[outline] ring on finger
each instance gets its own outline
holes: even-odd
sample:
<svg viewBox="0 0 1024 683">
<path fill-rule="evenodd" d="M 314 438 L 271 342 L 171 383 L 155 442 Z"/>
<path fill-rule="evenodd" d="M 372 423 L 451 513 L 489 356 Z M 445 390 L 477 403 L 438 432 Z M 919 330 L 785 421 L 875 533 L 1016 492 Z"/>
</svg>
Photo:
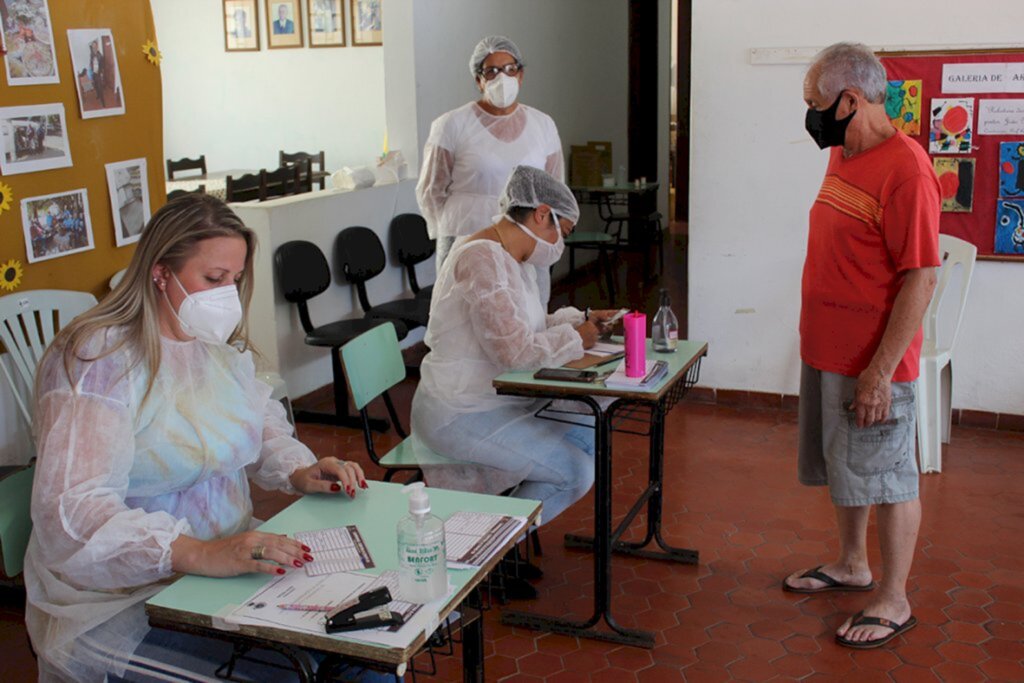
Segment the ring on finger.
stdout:
<svg viewBox="0 0 1024 683">
<path fill-rule="evenodd" d="M 257 560 L 263 560 L 266 549 L 265 545 L 261 544 L 258 544 L 253 547 L 251 551 L 251 555 L 252 559 Z"/>
</svg>

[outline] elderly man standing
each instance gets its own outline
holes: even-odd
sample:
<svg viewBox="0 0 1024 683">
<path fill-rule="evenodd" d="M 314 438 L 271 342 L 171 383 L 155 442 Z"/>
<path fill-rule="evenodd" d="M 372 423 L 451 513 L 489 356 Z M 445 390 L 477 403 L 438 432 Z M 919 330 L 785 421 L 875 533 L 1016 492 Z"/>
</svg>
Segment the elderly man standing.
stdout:
<svg viewBox="0 0 1024 683">
<path fill-rule="evenodd" d="M 931 162 L 922 147 L 891 125 L 884 106 L 887 77 L 883 67 L 866 45 L 841 43 L 826 48 L 816 56 L 804 80 L 807 130 L 822 149 L 831 148 L 825 178 L 810 212 L 808 247 L 802 281 L 799 480 L 806 485 L 829 487 L 839 529 L 839 556 L 834 562 L 794 573 L 782 585 L 789 592 L 868 591 L 875 588 L 867 558 L 866 533 L 871 505 L 876 506 L 883 575 L 876 594 L 859 613 L 846 620 L 836 632 L 837 643 L 859 649 L 878 647 L 916 625 L 906 593 L 906 584 L 913 559 L 921 517 L 915 449 L 915 380 L 918 375 L 922 319 L 934 289 L 938 259 L 939 187 Z"/>
</svg>

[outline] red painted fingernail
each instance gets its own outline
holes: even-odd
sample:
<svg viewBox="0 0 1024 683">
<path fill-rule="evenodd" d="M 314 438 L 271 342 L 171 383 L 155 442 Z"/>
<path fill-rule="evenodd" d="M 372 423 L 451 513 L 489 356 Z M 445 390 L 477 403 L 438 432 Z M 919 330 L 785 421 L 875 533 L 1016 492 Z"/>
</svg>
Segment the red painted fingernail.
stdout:
<svg viewBox="0 0 1024 683">
<path fill-rule="evenodd" d="M 278 568 L 276 571 L 277 574 L 285 574 L 285 569 L 283 568 Z"/>
<path fill-rule="evenodd" d="M 337 483 L 332 483 L 330 488 L 332 492 L 333 491 L 336 492 L 341 490 L 341 486 Z"/>
<path fill-rule="evenodd" d="M 365 480 L 360 483 L 360 487 L 363 489 L 368 489 L 368 485 L 366 481 Z"/>
<path fill-rule="evenodd" d="M 314 561 L 314 560 L 313 556 L 307 553 L 303 555 L 305 560 L 310 562 Z"/>
<path fill-rule="evenodd" d="M 355 494 L 355 490 L 351 487 L 346 487 L 346 491 L 350 497 L 354 496 Z"/>
<path fill-rule="evenodd" d="M 300 568 L 303 566 L 303 563 L 297 560 L 294 560 L 293 563 L 295 567 Z"/>
<path fill-rule="evenodd" d="M 311 551 L 311 548 L 305 545 L 302 545 L 302 549 L 307 553 Z"/>
</svg>

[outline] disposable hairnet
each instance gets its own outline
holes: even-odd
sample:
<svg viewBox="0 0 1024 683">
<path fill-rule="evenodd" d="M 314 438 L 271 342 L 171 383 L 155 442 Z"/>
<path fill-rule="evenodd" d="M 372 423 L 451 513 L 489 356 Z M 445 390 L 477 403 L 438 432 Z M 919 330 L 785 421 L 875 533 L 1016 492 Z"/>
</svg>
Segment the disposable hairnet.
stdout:
<svg viewBox="0 0 1024 683">
<path fill-rule="evenodd" d="M 513 207 L 522 207 L 535 208 L 543 204 L 550 206 L 560 217 L 569 218 L 574 225 L 579 221 L 580 210 L 575 196 L 565 184 L 544 171 L 530 166 L 521 165 L 514 168 L 499 199 L 499 209 L 503 214 Z"/>
<path fill-rule="evenodd" d="M 520 65 L 524 64 L 519 48 L 507 37 L 494 35 L 483 38 L 476 46 L 470 59 L 469 66 L 471 74 L 474 78 L 478 75 L 486 58 L 491 54 L 498 52 L 505 52 L 511 54 Z"/>
</svg>

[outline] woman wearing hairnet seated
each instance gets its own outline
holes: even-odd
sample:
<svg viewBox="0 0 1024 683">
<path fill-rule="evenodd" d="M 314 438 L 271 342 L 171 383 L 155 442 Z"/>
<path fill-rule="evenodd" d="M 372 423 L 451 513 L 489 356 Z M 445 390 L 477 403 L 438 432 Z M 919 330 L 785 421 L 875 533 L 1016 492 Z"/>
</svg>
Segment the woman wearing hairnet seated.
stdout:
<svg viewBox="0 0 1024 683">
<path fill-rule="evenodd" d="M 490 224 L 496 212 L 498 196 L 513 167 L 522 164 L 545 170 L 559 180 L 563 180 L 564 166 L 562 146 L 555 123 L 548 115 L 517 101 L 525 67 L 519 48 L 505 36 L 488 36 L 478 43 L 470 59 L 469 69 L 481 94 L 480 99 L 443 114 L 434 121 L 424 149 L 423 162 L 417 189 L 418 202 L 431 236 L 437 239 L 436 264 L 439 273 L 456 237 L 470 234 Z M 546 308 L 550 295 L 550 276 L 547 268 L 538 270 L 537 279 L 542 303 Z"/>
<path fill-rule="evenodd" d="M 457 242 L 437 278 L 425 341 L 430 351 L 421 363 L 421 378 L 412 403 L 413 434 L 433 451 L 467 465 L 424 467 L 428 482 L 433 486 L 495 494 L 515 486 L 514 496 L 543 501 L 543 521 L 549 522 L 589 491 L 594 477 L 594 429 L 534 418 L 542 400 L 497 396 L 491 381 L 502 372 L 555 367 L 580 357 L 597 341 L 599 324 L 613 316 L 615 311 L 594 311 L 588 321 L 578 309 L 563 308 L 548 316 L 540 305 L 533 266 L 544 270 L 559 257 L 564 247 L 562 235 L 578 220 L 579 208 L 569 188 L 545 172 L 529 166 L 516 166 L 500 199 L 501 220 Z"/>
<path fill-rule="evenodd" d="M 320 459 L 293 437 L 282 406 L 270 398 L 271 388 L 258 381 L 246 340 L 246 315 L 253 288 L 255 236 L 223 202 L 203 194 L 190 194 L 164 205 L 147 224 L 124 279 L 102 302 L 63 328 L 44 356 L 37 372 L 34 420 L 38 456 L 32 498 L 33 528 L 25 560 L 26 623 L 38 660 L 40 680 L 204 680 L 232 655 L 231 644 L 149 627 L 143 603 L 178 573 L 221 577 L 252 573 L 283 574 L 313 559 L 309 548 L 285 536 L 254 531 L 249 479 L 266 490 L 354 494 L 367 484 L 358 465 L 331 457 Z M 281 678 L 281 672 L 261 669 L 251 679 Z M 182 676 L 190 670 L 206 676 Z"/>
</svg>

